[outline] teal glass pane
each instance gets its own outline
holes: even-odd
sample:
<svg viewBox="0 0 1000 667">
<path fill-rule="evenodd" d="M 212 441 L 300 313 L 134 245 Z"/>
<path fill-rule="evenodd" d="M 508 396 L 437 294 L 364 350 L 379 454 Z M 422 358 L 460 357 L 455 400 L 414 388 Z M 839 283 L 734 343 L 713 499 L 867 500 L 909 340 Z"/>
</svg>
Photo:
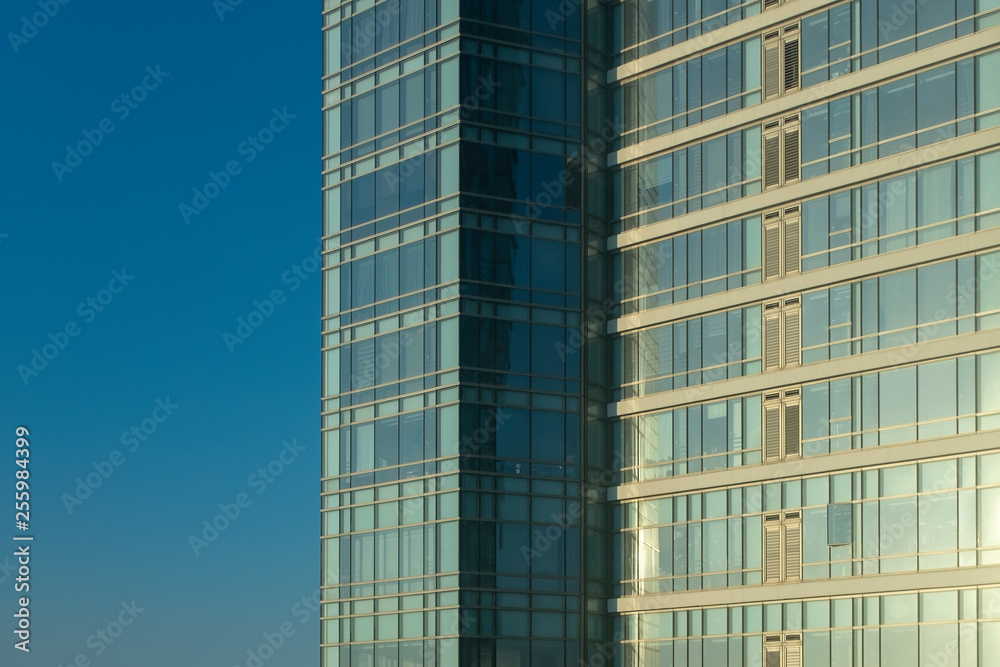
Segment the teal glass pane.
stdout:
<svg viewBox="0 0 1000 667">
<path fill-rule="evenodd" d="M 976 57 L 977 79 L 976 108 L 977 114 L 982 114 L 977 123 L 977 131 L 1000 125 L 1000 71 L 1000 50 Z"/>
</svg>

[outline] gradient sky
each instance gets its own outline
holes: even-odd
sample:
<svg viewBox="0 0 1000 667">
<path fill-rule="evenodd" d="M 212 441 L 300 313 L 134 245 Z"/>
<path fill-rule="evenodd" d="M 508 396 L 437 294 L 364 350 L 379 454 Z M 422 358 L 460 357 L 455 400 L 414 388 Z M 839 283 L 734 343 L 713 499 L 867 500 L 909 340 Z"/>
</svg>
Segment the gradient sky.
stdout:
<svg viewBox="0 0 1000 667">
<path fill-rule="evenodd" d="M 320 273 L 285 274 L 314 254 L 320 229 L 321 2 L 240 1 L 219 19 L 220 0 L 178 0 L 168 3 L 80 0 L 8 0 L 0 8 L 3 114 L 0 174 L 0 488 L 0 548 L 0 664 L 54 667 L 78 663 L 104 667 L 247 666 L 248 654 L 287 621 L 295 632 L 265 665 L 310 665 L 318 659 L 318 615 L 295 605 L 318 588 Z M 22 424 L 31 430 L 32 653 L 13 650 L 12 615 L 17 595 L 7 568 L 14 560 L 14 429 Z M 222 337 L 276 289 L 285 300 L 232 352 Z M 251 500 L 236 519 L 196 556 L 189 540 L 242 492 Z M 179 208 L 232 160 L 239 173 L 187 224 Z M 82 503 L 67 511 L 65 497 L 118 450 L 120 463 Z M 260 152 L 239 146 L 271 123 L 275 109 L 294 115 Z M 53 169 L 86 134 L 101 141 L 70 173 Z M 98 638 L 132 601 L 143 610 L 111 645 Z M 265 483 L 250 476 L 273 461 L 293 439 L 302 450 Z M 150 89 L 134 109 L 114 101 L 144 82 Z M 34 376 L 18 372 L 49 344 L 47 366 Z M 59 9 L 40 29 L 24 29 L 42 4 Z M 136 446 L 121 435 L 144 422 L 151 434 Z M 117 294 L 102 292 L 122 269 L 132 278 Z M 86 300 L 110 298 L 99 313 Z M 172 414 L 154 408 L 170 399 Z M 61 338 L 68 325 L 77 336 Z"/>
</svg>

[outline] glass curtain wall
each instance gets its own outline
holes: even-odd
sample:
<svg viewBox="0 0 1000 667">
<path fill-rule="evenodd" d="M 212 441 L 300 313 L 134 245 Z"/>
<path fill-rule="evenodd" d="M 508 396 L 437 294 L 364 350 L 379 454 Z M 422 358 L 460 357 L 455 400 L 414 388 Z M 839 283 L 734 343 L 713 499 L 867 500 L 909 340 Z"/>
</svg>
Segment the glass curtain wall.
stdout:
<svg viewBox="0 0 1000 667">
<path fill-rule="evenodd" d="M 588 162 L 599 160 L 583 148 L 584 9 L 555 1 L 357 0 L 341 3 L 327 0 L 324 16 L 325 62 L 324 90 L 323 551 L 322 654 L 326 667 L 361 667 L 576 664 L 585 654 L 583 528 L 587 514 L 583 448 L 584 380 L 584 176 Z"/>
<path fill-rule="evenodd" d="M 999 2 L 989 0 L 902 3 L 888 0 L 718 2 L 623 0 L 614 3 L 609 87 L 611 114 L 622 131 L 611 152 L 609 280 L 621 309 L 609 324 L 611 437 L 612 633 L 622 640 L 612 659 L 617 667 L 926 665 L 986 667 L 1000 644 L 996 571 L 1000 550 L 996 428 L 1000 428 L 998 317 L 1000 120 Z"/>
<path fill-rule="evenodd" d="M 458 199 L 460 86 L 458 79 L 460 52 L 457 0 L 326 1 L 324 9 L 325 63 L 323 85 L 324 150 L 323 165 L 324 234 L 322 564 L 321 656 L 324 667 L 458 665 L 459 605 L 459 456 L 460 441 L 459 376 Z"/>
</svg>

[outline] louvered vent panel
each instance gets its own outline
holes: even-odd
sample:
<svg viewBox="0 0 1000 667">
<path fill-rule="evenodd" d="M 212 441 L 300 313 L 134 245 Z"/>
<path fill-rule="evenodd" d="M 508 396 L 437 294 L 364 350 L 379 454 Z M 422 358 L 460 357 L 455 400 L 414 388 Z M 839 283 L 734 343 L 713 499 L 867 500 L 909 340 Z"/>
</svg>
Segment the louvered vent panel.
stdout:
<svg viewBox="0 0 1000 667">
<path fill-rule="evenodd" d="M 765 406 L 765 460 L 771 461 L 780 459 L 781 455 L 780 410 L 780 405 Z"/>
<path fill-rule="evenodd" d="M 797 644 L 786 645 L 786 658 L 785 667 L 802 667 L 802 646 Z"/>
<path fill-rule="evenodd" d="M 796 219 L 786 220 L 784 224 L 784 274 L 797 273 L 800 269 L 800 219 Z"/>
<path fill-rule="evenodd" d="M 784 366 L 795 365 L 799 364 L 800 359 L 801 314 L 799 308 L 794 308 L 785 312 L 784 353 Z"/>
<path fill-rule="evenodd" d="M 786 129 L 784 133 L 784 147 L 783 156 L 784 180 L 785 184 L 799 180 L 799 128 L 793 129 Z"/>
<path fill-rule="evenodd" d="M 764 97 L 767 99 L 777 96 L 780 92 L 781 80 L 781 50 L 777 38 L 777 33 L 773 34 L 774 43 L 765 43 L 764 50 Z M 765 40 L 769 39 L 772 36 L 766 36 Z"/>
<path fill-rule="evenodd" d="M 785 405 L 784 434 L 784 453 L 785 457 L 795 457 L 800 455 L 800 405 L 796 403 Z"/>
<path fill-rule="evenodd" d="M 780 185 L 781 171 L 781 149 L 780 137 L 776 135 L 764 138 L 764 189 Z"/>
<path fill-rule="evenodd" d="M 783 81 L 785 92 L 796 90 L 799 86 L 799 42 L 797 37 L 793 39 L 787 39 L 784 44 Z"/>
<path fill-rule="evenodd" d="M 780 276 L 780 261 L 781 257 L 780 240 L 780 226 L 777 222 L 764 228 L 764 249 L 765 279 L 773 279 Z"/>
<path fill-rule="evenodd" d="M 780 522 L 775 522 L 769 526 L 765 520 L 765 583 L 780 582 L 781 572 L 781 527 Z"/>
<path fill-rule="evenodd" d="M 764 364 L 765 370 L 770 370 L 779 368 L 781 363 L 780 355 L 781 351 L 780 332 L 780 315 L 776 314 L 764 317 L 764 340 L 765 344 L 764 359 Z"/>
<path fill-rule="evenodd" d="M 799 520 L 786 524 L 785 531 L 785 581 L 797 581 L 801 580 L 801 524 Z"/>
</svg>

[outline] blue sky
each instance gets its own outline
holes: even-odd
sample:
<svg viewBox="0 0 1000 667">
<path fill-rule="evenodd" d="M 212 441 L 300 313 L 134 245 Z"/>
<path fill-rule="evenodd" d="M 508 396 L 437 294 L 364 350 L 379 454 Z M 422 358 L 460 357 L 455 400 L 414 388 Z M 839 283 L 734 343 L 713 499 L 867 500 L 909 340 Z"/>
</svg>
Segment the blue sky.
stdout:
<svg viewBox="0 0 1000 667">
<path fill-rule="evenodd" d="M 0 515 L 0 610 L 4 616 L 0 665 L 239 666 L 282 626 L 293 631 L 264 665 L 313 665 L 318 656 L 318 615 L 300 601 L 312 597 L 318 582 L 319 273 L 313 263 L 320 226 L 321 3 L 244 0 L 219 17 L 219 1 L 189 0 L 159 3 L 94 0 L 7 0 L 0 9 L 0 56 L 5 93 L 0 172 L 0 340 L 0 497 L 8 498 Z M 15 428 L 20 424 L 31 431 L 31 654 L 13 650 L 14 536 Z M 208 542 L 203 520 L 226 527 Z M 239 317 L 258 326 L 238 331 Z M 265 304 L 277 290 L 280 303 Z"/>
</svg>

